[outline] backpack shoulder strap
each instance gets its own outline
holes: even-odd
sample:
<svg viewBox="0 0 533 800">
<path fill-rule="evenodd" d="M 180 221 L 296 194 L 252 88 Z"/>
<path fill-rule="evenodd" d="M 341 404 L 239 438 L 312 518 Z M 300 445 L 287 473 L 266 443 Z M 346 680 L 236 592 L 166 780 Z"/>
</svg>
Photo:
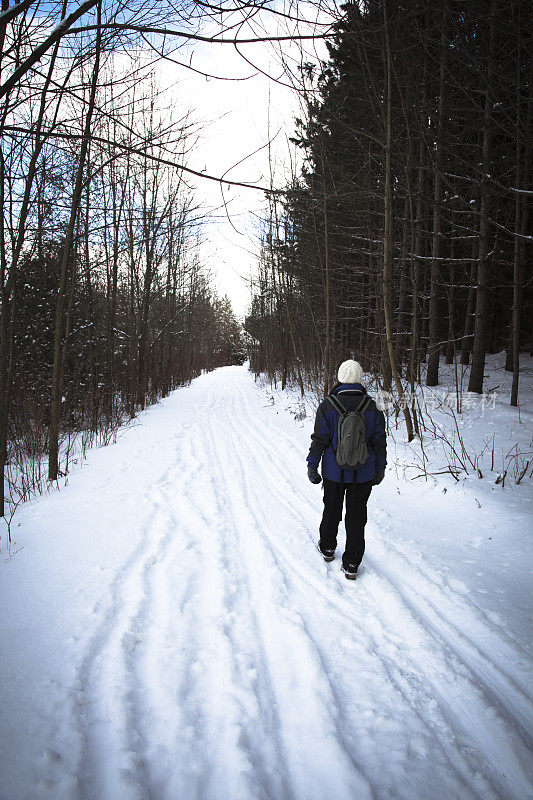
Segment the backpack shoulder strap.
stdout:
<svg viewBox="0 0 533 800">
<path fill-rule="evenodd" d="M 333 395 L 328 395 L 325 399 L 329 402 L 334 409 L 341 415 L 346 412 L 347 409 L 345 407 L 337 397 Z"/>
<path fill-rule="evenodd" d="M 357 410 L 358 412 L 362 414 L 366 411 L 370 404 L 372 400 L 369 396 L 365 396 L 365 397 L 362 402 L 358 405 Z"/>
</svg>

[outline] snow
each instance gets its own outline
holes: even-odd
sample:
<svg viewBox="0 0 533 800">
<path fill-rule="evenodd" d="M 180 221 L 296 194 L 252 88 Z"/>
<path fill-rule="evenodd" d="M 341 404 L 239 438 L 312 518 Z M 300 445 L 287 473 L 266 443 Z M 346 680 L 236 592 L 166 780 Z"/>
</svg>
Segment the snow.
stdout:
<svg viewBox="0 0 533 800">
<path fill-rule="evenodd" d="M 531 479 L 499 485 L 482 456 L 482 480 L 475 474 L 415 479 L 414 449 L 391 429 L 390 463 L 385 481 L 371 493 L 364 565 L 356 582 L 346 581 L 340 570 L 343 525 L 335 561 L 327 565 L 315 550 L 322 492 L 307 481 L 305 460 L 313 418 L 293 396 L 257 384 L 244 367 L 227 367 L 204 375 L 140 415 L 135 425 L 125 428 L 114 445 L 90 451 L 85 462 L 71 473 L 67 487 L 20 508 L 13 523 L 14 555 L 9 558 L 3 537 L 0 564 L 0 799 L 32 798 L 265 800 L 500 798 L 521 800 L 533 796 L 530 626 L 528 615 L 531 562 Z M 496 433 L 496 452 L 504 452 L 509 441 L 531 446 L 531 414 L 506 407 L 503 390 L 495 409 L 465 411 L 460 424 L 473 443 Z M 439 449 L 427 441 L 430 464 L 438 471 Z"/>
</svg>

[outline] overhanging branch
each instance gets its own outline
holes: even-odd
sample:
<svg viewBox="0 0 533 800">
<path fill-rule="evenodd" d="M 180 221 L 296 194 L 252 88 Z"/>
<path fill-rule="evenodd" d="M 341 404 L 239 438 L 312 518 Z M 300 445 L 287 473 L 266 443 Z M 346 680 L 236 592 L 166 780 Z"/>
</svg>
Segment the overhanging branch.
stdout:
<svg viewBox="0 0 533 800">
<path fill-rule="evenodd" d="M 91 134 L 90 139 L 110 147 L 119 148 L 126 154 L 136 155 L 153 162 L 162 164 L 198 177 L 213 181 L 223 185 L 237 186 L 243 188 L 251 189 L 272 195 L 285 194 L 285 190 L 277 190 L 250 183 L 234 181 L 221 177 L 214 176 L 202 171 L 198 171 L 170 159 L 154 155 L 136 147 Z M 43 133 L 43 138 L 52 138 L 66 140 L 79 140 L 83 138 L 83 134 L 52 132 Z M 4 134 L 10 132 L 31 135 L 32 130 L 16 126 L 6 126 L 2 129 Z"/>
<path fill-rule="evenodd" d="M 14 72 L 0 87 L 0 98 L 6 96 L 16 85 L 20 80 L 43 56 L 50 48 L 68 32 L 70 32 L 71 26 L 85 13 L 97 4 L 99 0 L 86 0 L 79 8 L 59 23 L 52 32 Z M 95 25 L 92 29 L 96 31 L 99 27 Z"/>
</svg>

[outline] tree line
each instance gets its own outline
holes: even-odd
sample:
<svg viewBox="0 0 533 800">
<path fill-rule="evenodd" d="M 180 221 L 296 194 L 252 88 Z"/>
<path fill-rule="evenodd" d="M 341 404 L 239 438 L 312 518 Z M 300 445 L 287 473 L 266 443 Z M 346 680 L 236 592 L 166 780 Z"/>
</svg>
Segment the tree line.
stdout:
<svg viewBox="0 0 533 800">
<path fill-rule="evenodd" d="M 200 246 L 204 214 L 186 177 L 196 171 L 187 165 L 200 129 L 174 95 L 158 91 L 154 59 L 141 49 L 143 29 L 178 17 L 174 3 L 138 2 L 33 3 L 2 0 L 0 19 L 0 301 L 0 516 L 17 496 L 24 498 L 67 472 L 68 442 L 79 431 L 93 440 L 106 440 L 122 421 L 207 369 L 244 360 L 240 326 L 227 298 L 218 298 L 201 258 Z M 191 3 L 191 14 L 183 13 L 193 31 L 196 5 Z M 45 478 L 43 456 L 49 462 Z"/>
<path fill-rule="evenodd" d="M 532 342 L 533 296 L 531 287 L 532 109 L 532 17 L 529 3 L 519 0 L 412 0 L 367 0 L 343 5 L 328 46 L 328 58 L 319 65 L 303 64 L 297 83 L 303 110 L 293 138 L 305 155 L 304 169 L 276 199 L 271 198 L 264 226 L 255 292 L 246 328 L 251 337 L 252 369 L 274 377 L 320 388 L 325 394 L 331 389 L 336 365 L 351 353 L 403 400 L 409 387 L 425 380 L 428 386 L 438 385 L 440 363 L 470 365 L 469 391 L 482 393 L 486 353 L 507 349 L 507 369 L 513 371 L 511 403 L 517 405 L 520 350 Z M 412 437 L 417 424 L 415 409 L 403 401 L 408 432 Z"/>
</svg>

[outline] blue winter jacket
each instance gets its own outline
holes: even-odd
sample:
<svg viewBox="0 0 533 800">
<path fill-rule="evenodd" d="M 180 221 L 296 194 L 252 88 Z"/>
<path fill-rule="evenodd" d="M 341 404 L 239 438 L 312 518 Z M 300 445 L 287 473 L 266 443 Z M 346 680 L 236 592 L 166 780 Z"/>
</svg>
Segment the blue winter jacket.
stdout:
<svg viewBox="0 0 533 800">
<path fill-rule="evenodd" d="M 386 437 L 384 416 L 372 399 L 364 414 L 369 457 L 365 465 L 358 470 L 343 470 L 343 476 L 336 461 L 337 433 L 339 414 L 326 399 L 319 404 L 316 415 L 314 431 L 311 437 L 312 441 L 306 463 L 317 467 L 322 459 L 322 477 L 337 482 L 351 483 L 355 482 L 360 483 L 373 480 L 377 472 L 384 470 L 386 465 Z M 354 384 L 342 384 L 333 391 L 345 406 L 351 409 L 356 408 L 367 393 L 360 383 Z"/>
</svg>

